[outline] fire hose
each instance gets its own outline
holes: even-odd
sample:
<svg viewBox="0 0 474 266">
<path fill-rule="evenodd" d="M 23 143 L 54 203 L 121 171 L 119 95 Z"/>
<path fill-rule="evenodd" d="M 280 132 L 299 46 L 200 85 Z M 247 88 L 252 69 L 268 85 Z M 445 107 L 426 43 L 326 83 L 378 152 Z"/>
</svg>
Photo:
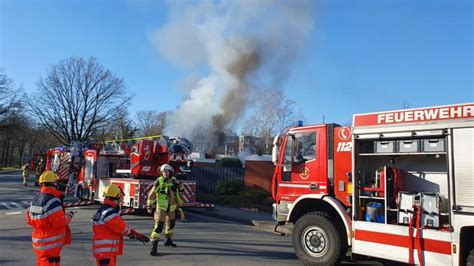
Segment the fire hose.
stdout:
<svg viewBox="0 0 474 266">
<path fill-rule="evenodd" d="M 414 260 L 413 253 L 414 246 L 413 225 L 416 220 L 416 222 L 415 228 L 417 230 L 415 238 L 418 244 L 417 249 L 418 260 L 421 266 L 422 264 L 423 266 L 422 246 L 421 231 L 422 230 L 421 223 L 421 208 L 418 206 L 413 206 L 413 213 L 414 215 L 416 210 L 416 216 L 413 215 L 410 219 L 409 228 L 409 233 L 408 231 L 409 237 L 409 264 L 412 265 L 414 264 Z"/>
</svg>

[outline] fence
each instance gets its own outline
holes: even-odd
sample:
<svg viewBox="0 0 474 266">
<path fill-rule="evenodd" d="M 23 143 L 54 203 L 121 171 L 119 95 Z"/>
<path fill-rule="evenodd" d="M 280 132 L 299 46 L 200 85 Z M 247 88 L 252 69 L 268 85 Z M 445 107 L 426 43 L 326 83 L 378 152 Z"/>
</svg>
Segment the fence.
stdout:
<svg viewBox="0 0 474 266">
<path fill-rule="evenodd" d="M 194 166 L 188 178 L 192 180 L 196 180 L 197 191 L 207 193 L 214 193 L 216 188 L 217 183 L 222 180 L 227 180 L 238 179 L 244 181 L 244 175 L 245 169 L 240 167 L 218 167 L 198 166 Z"/>
</svg>

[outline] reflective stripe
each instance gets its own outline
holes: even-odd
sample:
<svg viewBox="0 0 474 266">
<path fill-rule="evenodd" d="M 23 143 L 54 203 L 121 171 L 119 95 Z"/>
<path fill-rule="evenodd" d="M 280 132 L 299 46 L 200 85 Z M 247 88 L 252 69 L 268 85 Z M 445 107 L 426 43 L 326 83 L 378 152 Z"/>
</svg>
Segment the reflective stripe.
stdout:
<svg viewBox="0 0 474 266">
<path fill-rule="evenodd" d="M 49 211 L 44 213 L 45 214 L 37 215 L 30 215 L 30 216 L 32 220 L 36 220 L 45 218 L 58 211 L 63 210 L 63 207 L 61 206 L 57 206 L 57 207 Z"/>
<path fill-rule="evenodd" d="M 119 241 L 115 240 L 94 240 L 93 243 L 93 245 L 98 245 L 111 244 L 113 245 L 117 243 Z"/>
<path fill-rule="evenodd" d="M 108 214 L 109 212 L 115 210 L 113 208 L 109 208 L 107 209 L 103 211 L 102 210 L 101 216 L 104 216 L 102 217 L 106 216 L 107 212 Z"/>
<path fill-rule="evenodd" d="M 112 214 L 104 219 L 101 219 L 97 221 L 93 221 L 93 225 L 102 225 L 109 221 L 110 220 L 120 215 L 117 213 L 113 214 Z"/>
<path fill-rule="evenodd" d="M 52 249 L 57 247 L 61 247 L 63 244 L 63 242 L 58 242 L 50 245 L 38 246 L 34 246 L 33 244 L 33 249 L 38 250 L 47 250 Z"/>
<path fill-rule="evenodd" d="M 60 205 L 61 203 L 61 202 L 58 198 L 54 197 L 52 198 L 47 202 L 43 208 L 45 210 L 47 210 L 51 204 L 53 204 L 55 202 L 59 202 Z"/>
<path fill-rule="evenodd" d="M 112 219 L 120 215 L 117 213 L 115 213 L 110 215 L 104 219 L 102 220 L 105 222 L 107 222 Z"/>
<path fill-rule="evenodd" d="M 130 234 L 130 229 L 128 225 L 127 225 L 124 230 L 123 229 L 122 235 L 126 235 L 125 236 Z"/>
<path fill-rule="evenodd" d="M 29 210 L 32 209 L 39 209 L 43 210 L 41 212 L 35 211 L 30 212 L 29 214 L 32 219 L 37 219 L 44 218 L 50 215 L 51 213 L 51 211 L 55 210 L 59 207 L 61 207 L 61 203 L 59 199 L 54 197 L 53 197 L 43 206 L 37 206 L 33 205 L 33 201 L 30 205 Z M 56 206 L 54 209 L 47 211 L 48 209 L 53 203 L 58 203 L 59 205 L 60 206 Z M 45 211 L 47 212 L 43 213 L 43 211 Z"/>
<path fill-rule="evenodd" d="M 62 235 L 52 236 L 54 237 L 42 238 L 32 238 L 32 242 L 35 243 L 40 243 L 51 242 L 55 240 L 57 240 L 64 237 L 66 235 L 64 234 L 60 234 Z"/>
<path fill-rule="evenodd" d="M 100 225 L 104 224 L 111 219 L 119 215 L 118 213 L 114 213 L 106 217 L 105 216 L 110 212 L 115 210 L 113 208 L 109 208 L 101 212 L 100 216 L 99 216 L 98 220 L 94 220 L 93 223 L 95 225 Z"/>
<path fill-rule="evenodd" d="M 94 254 L 97 253 L 111 252 L 115 252 L 118 250 L 115 248 L 96 248 L 98 249 L 94 249 L 93 252 Z"/>
</svg>

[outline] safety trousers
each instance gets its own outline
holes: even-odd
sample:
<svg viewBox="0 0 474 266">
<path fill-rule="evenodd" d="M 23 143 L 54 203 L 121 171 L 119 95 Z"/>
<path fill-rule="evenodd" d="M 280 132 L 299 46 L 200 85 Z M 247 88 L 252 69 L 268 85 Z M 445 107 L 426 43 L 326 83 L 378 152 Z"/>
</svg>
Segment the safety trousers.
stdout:
<svg viewBox="0 0 474 266">
<path fill-rule="evenodd" d="M 60 266 L 60 257 L 58 256 L 49 257 L 41 256 L 37 256 L 37 266 Z"/>
<path fill-rule="evenodd" d="M 109 256 L 105 257 L 96 257 L 97 266 L 116 266 L 117 260 L 117 256 Z"/>
<path fill-rule="evenodd" d="M 167 219 L 166 222 L 155 220 L 154 226 L 153 230 L 151 234 L 151 240 L 160 240 L 162 231 L 164 227 L 165 229 L 165 234 L 167 238 L 172 238 L 173 236 L 176 219 L 170 220 Z M 166 223 L 166 228 L 165 226 Z"/>
</svg>

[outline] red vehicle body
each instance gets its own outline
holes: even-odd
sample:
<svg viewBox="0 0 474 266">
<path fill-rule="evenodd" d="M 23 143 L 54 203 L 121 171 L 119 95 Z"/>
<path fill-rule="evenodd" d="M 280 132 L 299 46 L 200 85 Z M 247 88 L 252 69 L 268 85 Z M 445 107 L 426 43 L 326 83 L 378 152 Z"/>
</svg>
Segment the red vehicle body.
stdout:
<svg viewBox="0 0 474 266">
<path fill-rule="evenodd" d="M 185 191 L 181 194 L 184 201 L 183 206 L 195 206 L 199 205 L 196 201 L 196 181 L 187 179 L 187 174 L 190 170 L 192 162 L 187 159 L 191 149 L 191 145 L 186 139 L 178 138 L 169 139 L 166 135 L 132 139 L 108 141 L 102 144 L 90 144 L 86 146 L 74 142 L 70 147 L 61 147 L 50 149 L 47 154 L 47 160 L 46 169 L 56 171 L 67 194 L 74 195 L 82 200 L 103 201 L 103 188 L 112 183 L 118 185 L 123 191 L 122 206 L 138 209 L 146 209 L 146 200 L 155 180 L 160 174 L 159 167 L 168 162 L 175 170 L 176 177 L 184 183 Z"/>
<path fill-rule="evenodd" d="M 324 124 L 290 128 L 285 135 L 275 137 L 273 155 L 275 166 L 272 187 L 272 193 L 275 200 L 274 217 L 280 224 L 293 223 L 293 245 L 298 258 L 308 265 L 327 265 L 339 263 L 350 246 L 353 255 L 362 255 L 413 264 L 442 265 L 461 265 L 474 262 L 474 172 L 474 103 L 354 115 L 353 127 L 342 127 L 336 124 Z"/>
</svg>

